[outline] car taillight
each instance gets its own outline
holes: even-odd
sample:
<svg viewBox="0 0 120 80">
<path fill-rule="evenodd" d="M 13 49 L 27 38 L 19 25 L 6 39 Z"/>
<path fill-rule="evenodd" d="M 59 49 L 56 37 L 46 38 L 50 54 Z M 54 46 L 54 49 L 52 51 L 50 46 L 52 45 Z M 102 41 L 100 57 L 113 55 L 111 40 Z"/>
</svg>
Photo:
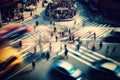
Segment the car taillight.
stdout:
<svg viewBox="0 0 120 80">
<path fill-rule="evenodd" d="M 4 36 L 0 36 L 1 39 L 7 38 L 7 36 L 5 34 Z"/>
</svg>

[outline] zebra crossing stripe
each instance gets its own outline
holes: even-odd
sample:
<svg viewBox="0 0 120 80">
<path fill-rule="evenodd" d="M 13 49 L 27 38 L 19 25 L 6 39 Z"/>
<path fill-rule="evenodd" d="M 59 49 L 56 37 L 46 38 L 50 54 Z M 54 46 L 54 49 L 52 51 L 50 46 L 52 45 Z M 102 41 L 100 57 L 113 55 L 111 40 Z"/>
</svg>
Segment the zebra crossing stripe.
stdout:
<svg viewBox="0 0 120 80">
<path fill-rule="evenodd" d="M 97 56 L 102 59 L 105 59 L 115 62 L 115 63 L 120 65 L 120 62 L 118 62 L 110 58 L 106 57 L 105 56 L 93 51 L 89 50 L 86 48 L 81 46 L 82 48 L 92 53 L 92 54 Z"/>
<path fill-rule="evenodd" d="M 86 60 L 91 61 L 89 62 L 93 62 L 96 61 L 92 59 L 83 55 L 84 54 L 79 54 L 79 53 L 69 48 L 68 47 L 69 52 L 73 53 L 85 59 Z"/>
<path fill-rule="evenodd" d="M 101 25 L 97 26 L 97 27 L 101 27 L 105 24 L 99 24 Z"/>
<path fill-rule="evenodd" d="M 89 26 L 95 23 L 96 22 L 88 22 L 86 26 Z"/>
<path fill-rule="evenodd" d="M 92 27 L 99 25 L 96 23 L 93 23 L 93 24 L 89 26 Z"/>
<path fill-rule="evenodd" d="M 96 36 L 100 38 L 101 37 L 107 34 L 112 31 L 111 29 L 107 29 L 105 30 L 98 35 Z"/>
<path fill-rule="evenodd" d="M 95 59 L 96 60 L 101 60 L 101 58 L 95 56 L 89 53 L 86 53 L 86 52 L 82 50 L 82 45 L 80 51 L 81 52 L 90 57 Z"/>
<path fill-rule="evenodd" d="M 82 46 L 81 46 L 84 50 L 88 50 L 87 51 L 92 53 L 93 55 L 97 56 L 102 59 L 106 58 L 106 57 L 96 52 L 89 50 L 86 48 Z"/>
<path fill-rule="evenodd" d="M 87 56 L 95 60 L 101 60 L 102 58 L 96 56 L 90 53 L 85 51 L 84 49 L 85 48 L 81 46 L 80 50 L 81 51 L 76 53 L 79 55 L 81 55 L 82 54 Z M 75 49 L 75 45 L 74 45 L 71 47 Z"/>
<path fill-rule="evenodd" d="M 74 58 L 83 63 L 89 66 L 91 66 L 93 65 L 89 62 L 85 61 L 85 60 L 78 57 L 70 53 L 67 54 Z"/>
</svg>

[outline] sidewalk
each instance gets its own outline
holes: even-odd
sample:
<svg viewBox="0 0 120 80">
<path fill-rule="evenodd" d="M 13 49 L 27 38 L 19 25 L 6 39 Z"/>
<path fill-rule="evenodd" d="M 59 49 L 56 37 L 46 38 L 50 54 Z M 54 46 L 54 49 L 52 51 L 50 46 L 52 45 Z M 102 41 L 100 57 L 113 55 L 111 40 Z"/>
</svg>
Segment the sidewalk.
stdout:
<svg viewBox="0 0 120 80">
<path fill-rule="evenodd" d="M 24 23 L 32 19 L 33 19 L 34 16 L 37 10 L 38 12 L 41 6 L 42 8 L 42 1 L 39 1 L 38 6 L 37 4 L 36 10 L 33 10 L 33 15 L 31 17 L 30 14 L 31 11 L 24 11 L 23 16 L 24 14 L 24 21 L 20 20 L 13 20 L 7 23 L 8 22 L 4 23 L 3 22 L 3 26 L 8 25 L 10 25 L 8 24 L 12 22 L 13 24 L 13 22 L 20 23 Z"/>
</svg>

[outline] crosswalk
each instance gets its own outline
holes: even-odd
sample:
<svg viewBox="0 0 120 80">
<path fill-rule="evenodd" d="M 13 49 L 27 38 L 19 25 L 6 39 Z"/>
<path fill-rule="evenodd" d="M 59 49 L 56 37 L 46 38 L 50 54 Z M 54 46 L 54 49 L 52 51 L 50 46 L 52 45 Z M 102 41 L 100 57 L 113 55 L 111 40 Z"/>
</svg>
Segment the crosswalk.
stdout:
<svg viewBox="0 0 120 80">
<path fill-rule="evenodd" d="M 74 38 L 75 40 L 79 38 L 80 36 L 81 40 L 94 40 L 94 35 L 93 35 L 95 32 L 96 36 L 96 40 L 100 40 L 113 30 L 115 28 L 107 27 L 105 26 L 109 26 L 106 24 L 103 25 L 103 24 L 100 25 L 97 26 L 99 27 L 93 26 L 85 27 L 81 28 L 78 30 L 72 31 L 72 33 L 74 36 Z M 61 41 L 64 40 L 62 41 L 69 39 L 69 36 L 62 38 Z M 103 26 L 105 27 L 101 27 L 102 26 Z"/>
<path fill-rule="evenodd" d="M 81 46 L 80 50 L 78 51 L 75 50 L 75 45 L 67 45 L 68 52 L 68 56 L 70 56 L 79 61 L 89 66 L 95 67 L 91 64 L 94 62 L 98 60 L 106 59 L 106 57 L 100 54 L 87 49 L 86 48 Z M 64 55 L 64 49 L 63 49 L 59 51 L 58 55 Z M 56 59 L 54 57 L 57 57 L 57 55 L 51 58 L 51 60 L 54 59 L 52 60 Z"/>
<path fill-rule="evenodd" d="M 71 34 L 74 34 L 75 39 L 78 39 L 76 38 L 81 37 L 81 39 L 84 39 L 82 40 L 87 39 L 93 39 L 94 36 L 93 33 L 96 33 L 96 39 L 99 39 L 103 37 L 113 30 L 113 28 L 105 27 L 97 27 L 91 26 L 93 27 L 86 27 L 81 29 L 77 31 L 75 31 Z M 105 26 L 107 25 L 102 25 Z"/>
</svg>

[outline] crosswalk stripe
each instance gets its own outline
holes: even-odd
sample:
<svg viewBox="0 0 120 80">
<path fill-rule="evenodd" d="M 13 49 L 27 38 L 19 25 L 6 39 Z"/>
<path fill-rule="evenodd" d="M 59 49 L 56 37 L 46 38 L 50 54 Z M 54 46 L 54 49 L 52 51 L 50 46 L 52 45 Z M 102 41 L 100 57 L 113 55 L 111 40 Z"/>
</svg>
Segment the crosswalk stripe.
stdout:
<svg viewBox="0 0 120 80">
<path fill-rule="evenodd" d="M 75 54 L 78 55 L 86 60 L 91 61 L 89 62 L 93 62 L 96 61 L 92 59 L 83 55 L 84 54 L 79 54 L 79 53 L 69 48 L 68 49 L 70 52 Z"/>
<path fill-rule="evenodd" d="M 101 58 L 91 54 L 91 53 L 84 51 L 83 47 L 81 45 L 80 52 L 78 52 L 79 54 L 78 55 L 81 55 L 81 53 L 95 60 L 101 60 Z M 70 46 L 75 49 L 75 45 Z M 80 53 L 80 52 L 82 52 Z"/>
<path fill-rule="evenodd" d="M 99 25 L 96 23 L 93 23 L 93 24 L 89 26 L 92 27 Z"/>
<path fill-rule="evenodd" d="M 93 33 L 95 32 L 97 35 L 96 36 L 98 39 L 110 32 L 112 29 L 111 28 L 103 27 L 90 27 L 91 29 L 90 31 L 88 27 L 85 28 L 75 32 L 74 33 L 75 41 L 80 35 L 81 37 L 81 39 L 89 38 L 93 38 Z M 102 26 L 106 26 L 108 24 L 103 24 L 105 25 L 99 25 Z M 88 28 L 88 29 L 87 30 L 87 28 Z"/>
<path fill-rule="evenodd" d="M 82 46 L 81 46 L 83 49 L 87 51 L 92 53 L 94 55 L 102 59 L 106 58 L 106 57 L 96 52 L 89 50 L 86 48 Z"/>
<path fill-rule="evenodd" d="M 89 53 L 87 53 L 82 50 L 81 48 L 80 51 L 81 52 L 83 52 L 85 53 L 84 54 L 89 56 L 95 59 L 96 60 L 101 60 L 101 58 L 95 56 Z"/>
<path fill-rule="evenodd" d="M 67 54 L 74 58 L 83 63 L 87 65 L 92 66 L 92 64 L 80 58 L 79 58 L 76 56 L 70 53 Z"/>
<path fill-rule="evenodd" d="M 85 25 L 88 26 L 89 26 L 95 23 L 96 22 L 89 22 Z"/>
<path fill-rule="evenodd" d="M 97 37 L 101 37 L 105 35 L 106 34 L 112 30 L 109 29 L 107 29 L 105 30 L 98 35 L 97 36 Z"/>
</svg>

